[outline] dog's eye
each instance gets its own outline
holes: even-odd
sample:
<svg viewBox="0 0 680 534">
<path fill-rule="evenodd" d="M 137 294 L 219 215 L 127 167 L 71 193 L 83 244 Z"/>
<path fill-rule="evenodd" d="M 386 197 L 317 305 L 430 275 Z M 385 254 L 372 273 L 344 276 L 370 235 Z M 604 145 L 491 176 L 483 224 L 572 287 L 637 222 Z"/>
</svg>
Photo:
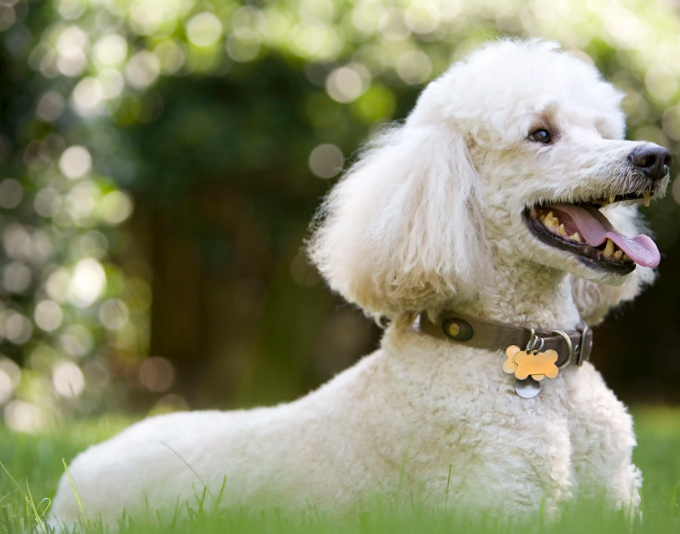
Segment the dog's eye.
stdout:
<svg viewBox="0 0 680 534">
<path fill-rule="evenodd" d="M 546 144 L 550 143 L 551 139 L 551 135 L 547 130 L 543 129 L 539 129 L 530 134 L 529 138 L 533 141 L 541 143 Z"/>
</svg>

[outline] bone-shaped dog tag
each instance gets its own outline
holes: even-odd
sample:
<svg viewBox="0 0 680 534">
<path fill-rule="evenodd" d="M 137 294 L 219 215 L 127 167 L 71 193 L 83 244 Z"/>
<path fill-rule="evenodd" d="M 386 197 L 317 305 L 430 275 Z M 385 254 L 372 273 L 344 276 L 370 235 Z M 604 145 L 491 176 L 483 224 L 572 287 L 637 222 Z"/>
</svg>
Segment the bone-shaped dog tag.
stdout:
<svg viewBox="0 0 680 534">
<path fill-rule="evenodd" d="M 515 375 L 519 380 L 523 380 L 530 376 L 539 381 L 546 377 L 553 378 L 558 375 L 559 370 L 555 364 L 558 358 L 558 353 L 551 349 L 544 352 L 523 350 L 516 346 L 512 345 L 506 349 L 507 360 L 504 362 L 503 367 L 504 372 Z"/>
<path fill-rule="evenodd" d="M 551 349 L 544 352 L 525 350 L 521 350 L 518 346 L 512 345 L 506 349 L 507 360 L 504 362 L 503 367 L 504 372 L 515 375 L 516 379 L 515 388 L 517 394 L 523 398 L 532 398 L 538 395 L 541 389 L 540 381 L 547 377 L 552 378 L 556 377 L 559 371 L 555 364 L 558 358 L 557 353 Z"/>
</svg>

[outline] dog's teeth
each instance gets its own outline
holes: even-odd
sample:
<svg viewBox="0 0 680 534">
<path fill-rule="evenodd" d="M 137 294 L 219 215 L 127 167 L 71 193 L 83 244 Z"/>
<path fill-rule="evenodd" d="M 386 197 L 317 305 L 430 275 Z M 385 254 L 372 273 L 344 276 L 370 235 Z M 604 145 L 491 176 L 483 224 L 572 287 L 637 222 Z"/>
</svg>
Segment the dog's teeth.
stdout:
<svg viewBox="0 0 680 534">
<path fill-rule="evenodd" d="M 624 253 L 623 255 L 623 259 L 626 260 L 631 260 L 631 259 L 628 255 Z"/>
<path fill-rule="evenodd" d="M 643 194 L 644 203 L 645 207 L 649 207 L 650 203 L 650 194 L 646 192 Z"/>
<path fill-rule="evenodd" d="M 614 203 L 615 199 L 615 197 L 614 196 L 610 196 L 609 199 L 609 203 Z"/>
<path fill-rule="evenodd" d="M 576 242 L 581 243 L 581 238 L 578 232 L 577 232 L 570 236 L 570 238 L 571 240 Z"/>
<path fill-rule="evenodd" d="M 607 258 L 611 257 L 614 252 L 614 244 L 612 240 L 607 238 L 607 242 L 605 248 L 603 252 L 604 257 L 608 257 Z"/>
<path fill-rule="evenodd" d="M 617 250 L 614 254 L 614 260 L 615 258 L 618 262 L 619 261 L 622 259 L 623 255 L 623 251 L 621 250 Z"/>
<path fill-rule="evenodd" d="M 548 220 L 551 220 L 553 217 L 553 212 L 551 211 L 549 211 L 547 215 L 544 217 Z"/>
<path fill-rule="evenodd" d="M 563 236 L 566 236 L 567 234 L 565 229 L 564 224 L 560 224 L 558 228 L 557 226 L 557 232 Z"/>
</svg>

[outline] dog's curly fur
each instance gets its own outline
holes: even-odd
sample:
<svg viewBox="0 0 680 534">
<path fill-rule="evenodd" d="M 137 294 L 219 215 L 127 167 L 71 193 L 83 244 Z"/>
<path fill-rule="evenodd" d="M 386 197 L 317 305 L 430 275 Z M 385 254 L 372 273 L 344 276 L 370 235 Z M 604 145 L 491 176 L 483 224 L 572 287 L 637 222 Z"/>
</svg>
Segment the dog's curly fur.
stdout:
<svg viewBox="0 0 680 534">
<path fill-rule="evenodd" d="M 247 411 L 183 413 L 160 416 L 138 423 L 105 443 L 90 448 L 73 462 L 69 470 L 90 515 L 111 523 L 123 512 L 140 513 L 146 496 L 150 509 L 171 509 L 177 500 L 192 500 L 195 489 L 205 483 L 215 495 L 226 475 L 225 507 L 257 504 L 303 506 L 310 502 L 333 510 L 402 488 L 437 505 L 443 503 L 450 474 L 448 505 L 517 516 L 543 508 L 552 515 L 571 496 L 605 495 L 614 506 L 638 506 L 641 473 L 630 462 L 635 440 L 630 416 L 591 364 L 566 368 L 532 400 L 516 396 L 511 378 L 502 371 L 503 354 L 456 345 L 423 335 L 411 323 L 423 309 L 433 316 L 443 309 L 544 330 L 575 328 L 581 317 L 596 325 L 610 308 L 631 299 L 653 278 L 653 271 L 640 267 L 628 276 L 606 274 L 583 265 L 573 254 L 543 244 L 530 233 L 521 215 L 524 207 L 544 200 L 568 202 L 607 197 L 621 189 L 627 154 L 639 144 L 623 140 L 625 121 L 619 106 L 622 94 L 602 79 L 593 66 L 547 42 L 499 40 L 475 52 L 426 87 L 409 118 L 374 141 L 326 199 L 310 243 L 311 256 L 333 289 L 371 314 L 392 319 L 378 350 L 313 393 L 293 403 Z M 68 480 L 64 476 L 53 504 L 54 522 L 74 522 L 79 512 Z M 618 230 L 631 235 L 641 230 L 635 205 L 606 208 L 607 216 Z M 540 126 L 549 127 L 557 138 L 550 146 L 527 142 L 528 133 Z"/>
</svg>

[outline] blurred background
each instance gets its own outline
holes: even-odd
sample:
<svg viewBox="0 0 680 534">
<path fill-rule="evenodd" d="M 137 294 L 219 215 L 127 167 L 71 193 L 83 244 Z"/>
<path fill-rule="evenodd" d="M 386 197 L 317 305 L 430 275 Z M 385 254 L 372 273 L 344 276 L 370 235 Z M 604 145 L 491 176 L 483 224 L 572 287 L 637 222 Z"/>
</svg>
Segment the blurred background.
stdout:
<svg viewBox="0 0 680 534">
<path fill-rule="evenodd" d="M 405 118 L 425 84 L 479 44 L 502 35 L 537 36 L 557 40 L 584 60 L 594 62 L 625 94 L 630 139 L 648 139 L 668 147 L 680 163 L 680 3 L 676 0 L 354 0 L 258 0 L 0 0 L 0 401 L 7 426 L 31 432 L 54 420 L 124 410 L 142 414 L 190 408 L 250 406 L 293 399 L 312 389 L 375 348 L 381 332 L 359 312 L 330 293 L 300 251 L 314 209 L 364 141 L 390 121 Z M 597 329 L 594 362 L 620 397 L 631 403 L 680 403 L 680 179 L 664 199 L 645 212 L 664 256 L 657 285 Z"/>
</svg>

